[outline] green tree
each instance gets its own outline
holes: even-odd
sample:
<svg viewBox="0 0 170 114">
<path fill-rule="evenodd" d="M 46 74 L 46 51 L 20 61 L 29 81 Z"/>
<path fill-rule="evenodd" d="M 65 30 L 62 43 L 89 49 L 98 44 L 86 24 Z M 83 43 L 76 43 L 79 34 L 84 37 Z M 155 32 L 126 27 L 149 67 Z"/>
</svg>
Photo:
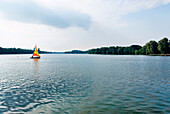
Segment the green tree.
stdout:
<svg viewBox="0 0 170 114">
<path fill-rule="evenodd" d="M 101 53 L 99 54 L 106 54 L 106 52 L 108 49 L 108 47 L 101 47 L 100 50 Z"/>
<path fill-rule="evenodd" d="M 158 44 L 156 41 L 150 41 L 150 42 L 146 44 L 147 48 L 147 50 L 149 53 L 150 54 L 157 54 L 158 52 L 158 48 L 157 50 Z"/>
<path fill-rule="evenodd" d="M 113 52 L 115 49 L 115 47 L 113 46 L 111 47 L 109 47 L 108 52 L 110 54 L 115 54 Z"/>
<path fill-rule="evenodd" d="M 142 48 L 141 46 L 137 45 L 131 45 L 129 48 L 129 54 L 135 54 L 135 50 L 138 50 Z"/>
<path fill-rule="evenodd" d="M 169 49 L 168 43 L 168 39 L 166 38 L 164 38 L 158 42 L 158 49 L 161 53 L 162 54 L 167 54 L 168 52 L 168 47 Z"/>
<path fill-rule="evenodd" d="M 123 47 L 119 47 L 117 51 L 119 55 L 120 54 L 123 54 L 124 50 Z"/>
<path fill-rule="evenodd" d="M 146 50 L 146 45 L 142 47 L 138 52 L 138 54 L 143 55 L 147 55 Z"/>
<path fill-rule="evenodd" d="M 168 42 L 168 54 L 170 54 L 170 39 Z"/>
<path fill-rule="evenodd" d="M 165 53 L 170 53 L 170 40 L 169 42 L 167 38 L 165 38 L 161 40 L 157 43 L 156 41 L 151 41 L 149 42 L 145 45 L 143 47 L 139 45 L 132 45 L 129 47 L 122 47 L 118 46 L 114 47 L 115 46 L 107 47 L 103 47 L 95 49 L 92 49 L 87 52 L 90 54 L 128 54 L 126 55 L 131 54 L 139 54 L 144 55 L 153 54 L 157 54 L 161 52 L 162 53 L 167 54 Z"/>
<path fill-rule="evenodd" d="M 139 53 L 139 51 L 137 50 L 135 50 L 135 55 L 138 55 Z"/>
</svg>

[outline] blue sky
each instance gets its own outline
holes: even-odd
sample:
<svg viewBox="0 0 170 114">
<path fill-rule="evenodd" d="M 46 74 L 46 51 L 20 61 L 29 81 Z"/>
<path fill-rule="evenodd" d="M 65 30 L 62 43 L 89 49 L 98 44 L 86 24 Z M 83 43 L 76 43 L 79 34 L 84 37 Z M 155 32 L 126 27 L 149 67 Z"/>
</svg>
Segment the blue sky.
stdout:
<svg viewBox="0 0 170 114">
<path fill-rule="evenodd" d="M 36 43 L 41 50 L 56 51 L 64 51 L 76 49 L 86 50 L 92 48 L 104 46 L 125 46 L 135 44 L 143 45 L 147 42 L 151 40 L 155 40 L 157 41 L 164 37 L 170 37 L 170 21 L 170 0 L 103 0 L 60 0 L 29 0 L 25 1 L 21 0 L 0 0 L 0 47 L 17 47 L 21 48 L 32 49 Z"/>
</svg>

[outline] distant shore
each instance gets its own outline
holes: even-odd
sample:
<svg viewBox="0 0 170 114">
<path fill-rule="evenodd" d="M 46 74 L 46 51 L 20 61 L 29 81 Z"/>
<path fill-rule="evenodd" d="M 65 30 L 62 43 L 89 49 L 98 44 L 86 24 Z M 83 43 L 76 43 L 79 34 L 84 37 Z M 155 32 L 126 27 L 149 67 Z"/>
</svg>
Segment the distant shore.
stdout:
<svg viewBox="0 0 170 114">
<path fill-rule="evenodd" d="M 170 56 L 170 54 L 149 54 L 149 56 Z"/>
<path fill-rule="evenodd" d="M 143 55 L 160 56 L 170 56 L 170 40 L 168 38 L 164 37 L 164 38 L 157 42 L 157 41 L 152 40 L 148 42 L 143 46 L 137 45 L 133 45 L 124 47 L 120 46 L 114 46 L 104 47 L 96 48 L 88 50 L 88 54 L 103 54 L 108 55 L 106 54 L 113 55 Z"/>
</svg>

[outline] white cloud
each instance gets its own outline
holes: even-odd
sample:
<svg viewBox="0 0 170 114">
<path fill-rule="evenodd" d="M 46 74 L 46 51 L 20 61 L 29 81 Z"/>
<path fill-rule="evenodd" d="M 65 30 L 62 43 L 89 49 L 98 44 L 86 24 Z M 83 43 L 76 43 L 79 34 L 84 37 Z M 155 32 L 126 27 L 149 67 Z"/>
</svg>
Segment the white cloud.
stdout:
<svg viewBox="0 0 170 114">
<path fill-rule="evenodd" d="M 54 12 L 59 13 L 60 11 L 62 15 L 57 15 L 61 18 L 63 18 L 68 19 L 73 17 L 73 20 L 80 20 L 79 24 L 82 26 L 80 22 L 85 20 L 82 19 L 84 18 L 74 18 L 75 11 L 77 11 L 87 14 L 91 17 L 93 22 L 101 23 L 111 25 L 116 28 L 117 27 L 126 27 L 128 24 L 119 20 L 124 15 L 142 10 L 144 10 L 156 7 L 160 5 L 162 5 L 170 3 L 170 0 L 49 0 L 51 1 L 43 0 L 31 0 L 28 2 L 23 2 L 25 1 L 19 0 L 13 0 L 12 2 L 14 3 L 18 3 L 18 2 L 23 4 L 23 8 L 26 4 L 26 7 L 30 6 L 32 13 L 38 11 L 36 14 L 39 12 L 40 12 L 40 16 L 42 14 L 41 9 L 44 13 L 44 11 L 50 9 Z M 32 3 L 36 3 L 39 9 L 38 10 L 34 10 L 38 8 L 31 7 Z M 43 15 L 42 18 L 48 18 L 48 15 Z M 50 16 L 49 18 L 54 18 L 54 16 Z M 8 1 L 9 4 L 11 2 L 12 1 L 6 0 Z M 43 7 L 45 7 L 48 9 L 43 9 Z M 62 20 L 61 22 L 59 21 L 58 23 L 62 23 Z M 56 24 L 54 23 L 51 23 L 48 25 L 52 24 Z M 86 16 L 85 16 L 84 19 L 88 17 Z M 64 25 L 62 26 L 68 26 L 66 25 L 62 24 Z M 82 16 L 84 15 L 80 15 L 79 17 Z M 89 21 L 84 22 L 85 23 Z M 42 7 L 39 6 L 44 6 Z M 48 20 L 50 19 L 45 19 Z M 73 15 L 72 13 L 73 11 Z"/>
<path fill-rule="evenodd" d="M 61 14 L 64 11 L 77 11 L 91 17 L 92 22 L 88 30 L 87 29 L 83 29 L 77 26 L 72 26 L 72 25 L 67 28 L 54 27 L 49 24 L 43 23 L 29 23 L 22 21 L 11 20 L 5 19 L 0 11 L 0 37 L 1 43 L 0 41 L 0 46 L 5 47 L 11 47 L 32 48 L 36 42 L 40 48 L 44 50 L 51 50 L 62 51 L 74 49 L 81 49 L 85 50 L 89 48 L 102 46 L 117 45 L 127 45 L 132 43 L 138 34 L 127 35 L 131 33 L 126 32 L 129 28 L 129 23 L 122 20 L 122 16 L 132 13 L 157 7 L 158 6 L 170 3 L 170 0 L 49 0 L 31 0 L 28 2 L 32 2 L 38 5 L 42 8 L 43 7 L 54 12 L 58 12 L 60 8 Z M 22 0 L 15 0 L 11 2 L 16 3 L 26 3 Z M 69 19 L 73 15 L 67 15 L 65 18 Z M 142 37 L 144 36 L 140 36 L 140 39 L 135 39 L 143 42 Z M 135 32 L 140 34 L 140 31 Z M 11 0 L 6 1 L 10 2 Z M 122 33 L 122 29 L 124 30 Z"/>
<path fill-rule="evenodd" d="M 142 10 L 144 10 L 156 7 L 160 5 L 166 4 L 170 3 L 170 0 L 51 0 L 50 2 L 46 0 L 35 0 L 37 1 L 31 0 L 33 1 L 40 5 L 50 8 L 54 10 L 59 7 L 78 10 L 88 14 L 91 16 L 93 21 L 106 24 L 109 23 L 109 25 L 112 24 L 116 26 L 116 27 L 120 25 L 127 25 L 127 24 L 119 22 L 119 19 L 124 15 Z"/>
<path fill-rule="evenodd" d="M 49 8 L 43 7 L 39 5 L 32 2 L 27 2 L 29 1 L 23 2 L 16 2 L 12 1 L 12 2 L 2 0 L 1 2 L 0 0 L 0 10 L 4 17 L 11 20 L 15 20 L 15 21 L 28 23 L 35 24 L 42 24 L 60 28 L 66 28 L 71 26 L 84 27 L 82 28 L 88 29 L 90 25 L 91 21 L 90 20 L 90 16 L 77 10 L 64 8 L 58 8 L 54 10 L 50 10 Z"/>
</svg>

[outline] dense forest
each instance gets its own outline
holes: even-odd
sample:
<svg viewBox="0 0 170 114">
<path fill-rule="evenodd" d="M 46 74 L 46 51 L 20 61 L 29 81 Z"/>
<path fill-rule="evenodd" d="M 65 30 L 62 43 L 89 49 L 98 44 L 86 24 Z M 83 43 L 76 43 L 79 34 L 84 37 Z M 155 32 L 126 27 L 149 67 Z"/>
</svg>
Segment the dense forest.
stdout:
<svg viewBox="0 0 170 114">
<path fill-rule="evenodd" d="M 32 54 L 34 50 L 27 49 L 15 48 L 4 48 L 0 47 L 0 54 Z M 52 52 L 40 51 L 40 49 L 38 49 L 38 52 L 42 54 L 43 53 L 50 53 Z"/>
<path fill-rule="evenodd" d="M 146 55 L 163 54 L 170 54 L 170 40 L 167 39 L 169 38 L 165 38 L 161 39 L 161 40 L 157 42 L 155 41 L 151 41 L 145 44 L 143 47 L 139 45 L 133 45 L 126 47 L 117 46 L 115 47 L 116 46 L 107 47 L 103 47 L 95 49 L 92 49 L 88 50 L 88 54 L 105 54 L 122 55 Z"/>
<path fill-rule="evenodd" d="M 87 51 L 75 50 L 71 50 L 73 51 L 66 51 L 65 54 L 87 54 L 89 52 Z"/>
</svg>

